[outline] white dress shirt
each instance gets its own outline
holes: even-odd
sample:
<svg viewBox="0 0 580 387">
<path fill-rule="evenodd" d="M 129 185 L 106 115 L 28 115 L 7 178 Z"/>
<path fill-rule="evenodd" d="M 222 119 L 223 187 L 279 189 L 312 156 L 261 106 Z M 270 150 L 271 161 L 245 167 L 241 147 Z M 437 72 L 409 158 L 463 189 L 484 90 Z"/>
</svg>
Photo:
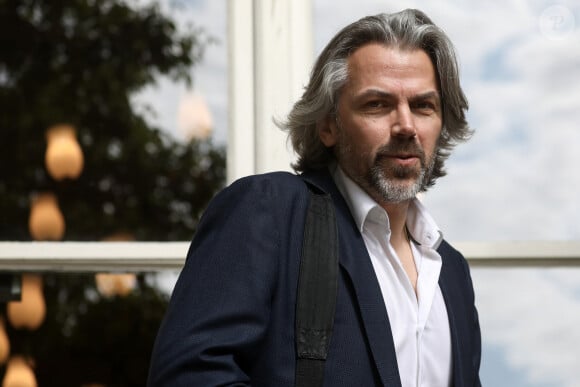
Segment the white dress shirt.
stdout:
<svg viewBox="0 0 580 387">
<path fill-rule="evenodd" d="M 390 242 L 391 233 L 389 219 L 385 210 L 380 206 L 342 171 L 339 166 L 333 172 L 334 180 L 349 206 L 351 212 L 362 235 L 379 283 L 388 314 L 395 346 L 398 367 L 403 387 L 447 387 L 451 386 L 452 362 L 450 330 L 446 307 L 438 282 L 442 264 L 442 259 L 436 250 L 442 239 L 442 235 L 434 221 L 419 200 L 415 199 L 410 202 L 406 224 L 413 242 L 411 246 L 418 275 L 416 293 Z"/>
</svg>

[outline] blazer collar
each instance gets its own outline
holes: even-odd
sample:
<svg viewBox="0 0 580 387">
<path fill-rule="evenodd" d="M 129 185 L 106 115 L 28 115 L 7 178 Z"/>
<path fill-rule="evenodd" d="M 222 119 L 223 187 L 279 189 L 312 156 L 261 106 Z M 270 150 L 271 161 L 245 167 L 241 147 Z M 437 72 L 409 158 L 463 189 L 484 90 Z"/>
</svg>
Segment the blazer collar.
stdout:
<svg viewBox="0 0 580 387">
<path fill-rule="evenodd" d="M 335 184 L 329 172 L 325 170 L 305 173 L 302 177 L 323 191 L 331 195 L 335 205 L 339 239 L 339 263 L 352 282 L 370 348 L 383 385 L 390 387 L 401 387 L 395 349 L 386 308 L 382 298 L 379 284 L 362 237 L 350 212 L 347 204 Z"/>
</svg>

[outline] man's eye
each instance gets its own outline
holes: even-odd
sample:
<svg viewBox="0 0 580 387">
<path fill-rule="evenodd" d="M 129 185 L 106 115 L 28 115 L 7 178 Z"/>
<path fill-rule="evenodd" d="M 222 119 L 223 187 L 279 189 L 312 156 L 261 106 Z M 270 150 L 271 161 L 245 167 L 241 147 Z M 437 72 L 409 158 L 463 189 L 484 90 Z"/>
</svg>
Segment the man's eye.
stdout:
<svg viewBox="0 0 580 387">
<path fill-rule="evenodd" d="M 428 112 L 434 111 L 436 110 L 436 106 L 434 103 L 427 101 L 423 101 L 415 104 L 414 108 L 418 110 L 425 111 L 430 111 Z"/>
<path fill-rule="evenodd" d="M 371 108 L 380 108 L 384 106 L 383 102 L 381 101 L 375 100 L 377 101 L 370 101 L 366 103 L 366 107 Z"/>
</svg>

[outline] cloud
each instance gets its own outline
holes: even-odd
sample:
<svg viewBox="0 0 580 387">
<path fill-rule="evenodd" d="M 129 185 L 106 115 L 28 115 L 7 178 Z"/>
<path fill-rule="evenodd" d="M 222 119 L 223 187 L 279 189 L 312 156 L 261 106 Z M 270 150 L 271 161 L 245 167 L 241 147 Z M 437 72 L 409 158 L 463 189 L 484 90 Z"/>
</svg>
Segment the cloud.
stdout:
<svg viewBox="0 0 580 387">
<path fill-rule="evenodd" d="M 580 174 L 576 171 L 580 161 L 580 153 L 576 151 L 575 144 L 580 144 L 577 113 L 580 108 L 580 51 L 570 49 L 580 38 L 578 30 L 557 41 L 543 35 L 538 27 L 542 8 L 528 7 L 523 13 L 513 19 L 509 27 L 504 28 L 505 35 L 497 35 L 495 44 L 484 43 L 474 58 L 466 58 L 466 63 L 474 62 L 479 71 L 471 71 L 464 81 L 471 108 L 469 116 L 477 131 L 473 139 L 460 147 L 449 163 L 449 176 L 441 181 L 438 187 L 426 195 L 426 202 L 447 225 L 448 235 L 455 239 L 501 240 L 510 239 L 580 239 L 580 229 L 575 218 L 580 211 L 577 199 L 580 189 Z M 477 43 L 470 46 L 479 46 L 479 35 L 469 35 L 463 38 Z M 489 74 L 497 70 L 506 73 L 497 79 L 489 79 Z M 516 14 L 515 5 L 510 9 L 510 3 L 506 3 L 504 14 Z M 473 220 L 469 227 L 465 227 L 465 213 L 469 213 Z M 464 58 L 463 44 L 461 39 L 458 46 L 460 54 Z M 493 52 L 496 62 L 484 60 Z M 500 28 L 503 13 L 498 14 Z M 505 48 L 497 53 L 497 47 Z"/>
<path fill-rule="evenodd" d="M 411 8 L 423 9 L 448 34 L 456 46 L 460 62 L 462 81 L 471 106 L 468 117 L 476 133 L 471 141 L 458 147 L 448 163 L 449 176 L 442 179 L 436 187 L 425 196 L 425 202 L 440 222 L 447 236 L 452 240 L 567 239 L 580 239 L 580 227 L 576 219 L 580 209 L 577 198 L 580 193 L 580 152 L 576 151 L 574 144 L 580 144 L 577 116 L 580 109 L 580 50 L 572 49 L 580 40 L 580 32 L 569 18 L 579 14 L 579 4 L 563 5 L 564 13 L 549 1 L 529 2 L 515 0 L 509 1 L 469 2 L 451 1 L 439 2 L 398 0 L 389 2 L 368 0 L 354 3 L 345 1 L 318 0 L 314 2 L 316 53 L 343 26 L 365 15 Z M 546 20 L 557 22 L 559 14 L 564 16 L 560 36 L 542 28 Z"/>
<path fill-rule="evenodd" d="M 484 345 L 500 348 L 510 367 L 524 371 L 529 383 L 542 383 L 564 387 L 578 387 L 578 343 L 580 343 L 580 332 L 577 328 L 580 323 L 580 289 L 578 277 L 580 273 L 579 269 L 476 269 L 473 273 L 482 330 L 484 334 Z M 483 363 L 492 359 L 486 360 L 484 352 Z"/>
<path fill-rule="evenodd" d="M 576 149 L 580 144 L 578 113 L 580 109 L 580 50 L 576 49 L 580 37 L 578 28 L 563 30 L 563 35 L 546 34 L 541 27 L 552 2 L 498 1 L 481 2 L 375 1 L 368 0 L 355 2 L 320 0 L 315 2 L 316 52 L 344 25 L 368 14 L 395 11 L 409 7 L 422 9 L 449 34 L 458 51 L 463 86 L 470 101 L 469 119 L 477 131 L 471 141 L 458 147 L 448 163 L 449 173 L 423 199 L 449 240 L 552 240 L 579 239 L 580 189 L 580 153 Z M 485 344 L 501 348 L 514 373 L 521 371 L 529 378 L 520 385 L 547 384 L 568 387 L 577 386 L 577 363 L 580 334 L 576 328 L 580 323 L 580 289 L 577 270 L 519 269 L 502 270 L 478 269 L 473 273 Z M 580 15 L 578 4 L 563 3 L 572 15 Z"/>
</svg>

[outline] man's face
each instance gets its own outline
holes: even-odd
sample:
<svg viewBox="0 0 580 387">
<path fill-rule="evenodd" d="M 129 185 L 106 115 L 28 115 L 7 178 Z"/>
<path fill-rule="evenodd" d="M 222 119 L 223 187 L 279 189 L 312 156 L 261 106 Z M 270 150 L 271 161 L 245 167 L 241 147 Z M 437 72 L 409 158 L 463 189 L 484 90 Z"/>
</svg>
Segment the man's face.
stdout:
<svg viewBox="0 0 580 387">
<path fill-rule="evenodd" d="M 345 173 L 380 204 L 400 202 L 411 199 L 419 192 L 431 173 L 435 157 L 435 149 L 442 127 L 441 104 L 434 67 L 428 55 L 422 50 L 404 50 L 373 43 L 357 49 L 348 59 L 348 80 L 339 95 L 337 116 L 328 117 L 319 127 L 320 138 L 327 147 L 333 147 L 339 164 Z"/>
</svg>

